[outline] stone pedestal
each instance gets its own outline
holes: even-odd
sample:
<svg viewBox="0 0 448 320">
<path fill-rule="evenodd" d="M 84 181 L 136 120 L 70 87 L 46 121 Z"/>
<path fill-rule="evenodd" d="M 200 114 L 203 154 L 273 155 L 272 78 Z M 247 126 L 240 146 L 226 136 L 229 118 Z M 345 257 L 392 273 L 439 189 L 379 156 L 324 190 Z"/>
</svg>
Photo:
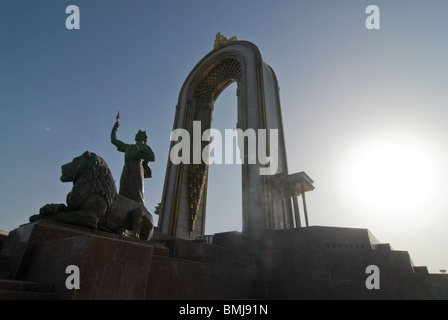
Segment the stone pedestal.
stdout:
<svg viewBox="0 0 448 320">
<path fill-rule="evenodd" d="M 8 255 L 11 266 L 11 272 L 14 279 L 53 284 L 61 299 L 146 299 L 148 281 L 152 258 L 156 254 L 160 256 L 168 256 L 168 250 L 154 243 L 137 240 L 133 240 L 103 232 L 88 230 L 45 221 L 41 221 L 24 225 L 11 232 L 1 255 Z M 66 280 L 72 273 L 66 273 L 66 268 L 71 265 L 78 266 L 80 273 L 80 289 L 66 289 Z"/>
</svg>

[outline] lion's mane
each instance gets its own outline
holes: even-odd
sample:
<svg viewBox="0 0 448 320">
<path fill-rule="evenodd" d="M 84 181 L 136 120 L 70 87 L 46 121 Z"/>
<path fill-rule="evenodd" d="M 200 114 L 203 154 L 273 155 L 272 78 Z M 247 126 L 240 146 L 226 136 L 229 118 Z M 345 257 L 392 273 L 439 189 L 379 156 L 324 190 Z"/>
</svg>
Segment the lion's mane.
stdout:
<svg viewBox="0 0 448 320">
<path fill-rule="evenodd" d="M 111 172 L 106 163 L 100 156 L 92 153 L 93 160 L 89 161 L 85 155 L 81 161 L 86 161 L 88 165 L 84 164 L 79 165 L 79 169 L 74 180 L 72 191 L 67 196 L 66 202 L 69 210 L 78 210 L 90 195 L 99 195 L 107 203 L 107 211 L 109 211 L 112 206 L 117 193 L 116 187 Z"/>
</svg>

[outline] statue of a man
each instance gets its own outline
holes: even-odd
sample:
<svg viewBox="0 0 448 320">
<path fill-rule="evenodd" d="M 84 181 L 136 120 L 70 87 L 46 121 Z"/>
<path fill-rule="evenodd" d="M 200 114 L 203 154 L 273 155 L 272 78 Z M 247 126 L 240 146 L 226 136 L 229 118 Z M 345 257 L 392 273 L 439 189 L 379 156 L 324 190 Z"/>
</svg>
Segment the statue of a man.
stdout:
<svg viewBox="0 0 448 320">
<path fill-rule="evenodd" d="M 111 142 L 116 146 L 118 151 L 125 153 L 125 162 L 120 180 L 120 185 L 119 194 L 123 196 L 138 202 L 144 205 L 144 178 L 151 178 L 151 171 L 148 165 L 148 161 L 155 162 L 155 156 L 151 148 L 147 144 L 147 136 L 145 131 L 139 130 L 135 137 L 136 144 L 127 144 L 117 139 L 116 135 L 119 125 L 119 115 L 117 115 L 117 120 L 111 132 Z"/>
</svg>

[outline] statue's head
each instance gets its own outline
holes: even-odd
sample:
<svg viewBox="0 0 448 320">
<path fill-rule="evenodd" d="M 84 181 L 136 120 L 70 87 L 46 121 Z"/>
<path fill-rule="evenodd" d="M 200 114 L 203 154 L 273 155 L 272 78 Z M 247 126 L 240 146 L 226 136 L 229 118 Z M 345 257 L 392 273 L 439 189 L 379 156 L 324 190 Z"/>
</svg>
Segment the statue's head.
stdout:
<svg viewBox="0 0 448 320">
<path fill-rule="evenodd" d="M 142 142 L 146 143 L 148 136 L 147 138 L 146 131 L 143 131 L 139 130 L 135 137 L 135 140 L 138 141 L 144 141 Z"/>
</svg>

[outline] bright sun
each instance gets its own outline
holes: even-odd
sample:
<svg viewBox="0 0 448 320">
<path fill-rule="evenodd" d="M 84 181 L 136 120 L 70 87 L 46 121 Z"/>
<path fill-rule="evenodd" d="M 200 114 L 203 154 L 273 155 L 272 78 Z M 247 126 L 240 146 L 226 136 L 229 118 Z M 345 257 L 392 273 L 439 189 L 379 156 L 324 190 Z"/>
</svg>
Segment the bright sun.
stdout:
<svg viewBox="0 0 448 320">
<path fill-rule="evenodd" d="M 380 214 L 385 214 L 391 217 L 400 218 L 411 215 L 424 208 L 425 204 L 431 201 L 432 196 L 436 190 L 436 174 L 434 162 L 429 153 L 421 146 L 416 143 L 390 140 L 386 140 L 367 144 L 360 148 L 349 161 L 348 178 L 350 193 L 355 201 L 364 209 Z"/>
</svg>

